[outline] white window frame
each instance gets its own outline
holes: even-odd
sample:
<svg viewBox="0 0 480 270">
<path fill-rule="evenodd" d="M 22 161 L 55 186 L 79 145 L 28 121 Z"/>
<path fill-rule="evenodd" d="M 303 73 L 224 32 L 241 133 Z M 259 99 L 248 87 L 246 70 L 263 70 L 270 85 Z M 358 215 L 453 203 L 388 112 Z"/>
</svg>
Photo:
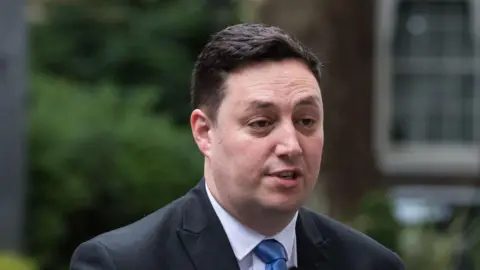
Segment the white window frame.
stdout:
<svg viewBox="0 0 480 270">
<path fill-rule="evenodd" d="M 480 124 L 474 125 L 474 143 L 466 145 L 435 145 L 421 144 L 402 147 L 394 146 L 390 140 L 389 131 L 393 118 L 390 103 L 393 96 L 393 72 L 391 64 L 393 60 L 393 51 L 392 47 L 399 0 L 376 0 L 376 19 L 374 26 L 375 45 L 374 50 L 374 83 L 373 136 L 374 151 L 378 168 L 386 174 L 445 175 L 480 175 Z M 474 59 L 473 59 L 475 74 L 480 74 L 480 1 L 474 0 L 469 0 L 473 9 L 471 14 L 474 44 Z M 478 97 L 474 104 L 476 123 L 480 123 L 480 103 Z M 474 81 L 474 87 L 478 89 L 480 81 L 480 75 L 476 75 Z"/>
</svg>

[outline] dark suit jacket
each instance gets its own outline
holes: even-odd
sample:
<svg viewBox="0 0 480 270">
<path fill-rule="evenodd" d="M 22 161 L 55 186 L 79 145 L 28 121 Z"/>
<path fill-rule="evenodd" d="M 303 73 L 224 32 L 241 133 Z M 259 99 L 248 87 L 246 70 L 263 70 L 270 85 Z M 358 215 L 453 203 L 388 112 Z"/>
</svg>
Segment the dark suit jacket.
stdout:
<svg viewBox="0 0 480 270">
<path fill-rule="evenodd" d="M 72 257 L 70 270 L 239 270 L 238 265 L 226 234 L 208 199 L 203 180 L 184 196 L 144 218 L 130 225 L 103 234 L 81 244 L 75 251 Z M 397 270 L 404 269 L 403 263 L 397 255 L 366 236 L 345 226 L 327 217 L 303 208 L 299 211 L 296 227 L 299 270 Z"/>
</svg>

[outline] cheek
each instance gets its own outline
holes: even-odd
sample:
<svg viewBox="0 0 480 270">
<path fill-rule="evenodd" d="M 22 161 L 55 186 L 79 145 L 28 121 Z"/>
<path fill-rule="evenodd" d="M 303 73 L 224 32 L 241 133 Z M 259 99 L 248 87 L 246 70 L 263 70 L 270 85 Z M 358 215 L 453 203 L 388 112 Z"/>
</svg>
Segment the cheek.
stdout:
<svg viewBox="0 0 480 270">
<path fill-rule="evenodd" d="M 260 144 L 256 141 L 251 139 L 244 139 L 240 140 L 236 140 L 233 144 L 232 158 L 238 163 L 239 167 L 243 170 L 250 170 L 254 169 L 260 165 L 261 165 L 262 156 L 263 156 L 262 152 L 262 148 Z"/>
<path fill-rule="evenodd" d="M 255 178 L 262 170 L 264 166 L 268 151 L 267 151 L 265 143 L 261 140 L 249 137 L 243 134 L 232 134 L 223 141 L 224 157 L 224 161 L 229 163 L 233 170 L 237 171 L 240 174 L 244 174 L 249 171 L 248 178 Z"/>
<path fill-rule="evenodd" d="M 222 136 L 217 139 L 214 147 L 215 155 L 219 162 L 227 164 L 235 169 L 244 165 L 244 160 L 248 160 L 248 156 L 252 152 L 248 149 L 250 144 L 244 140 L 240 138 L 233 132 L 225 132 Z"/>
<path fill-rule="evenodd" d="M 322 159 L 323 147 L 324 143 L 323 136 L 307 141 L 305 145 L 307 147 L 303 148 L 306 150 L 305 152 L 308 164 L 311 169 L 317 169 L 320 165 Z"/>
</svg>

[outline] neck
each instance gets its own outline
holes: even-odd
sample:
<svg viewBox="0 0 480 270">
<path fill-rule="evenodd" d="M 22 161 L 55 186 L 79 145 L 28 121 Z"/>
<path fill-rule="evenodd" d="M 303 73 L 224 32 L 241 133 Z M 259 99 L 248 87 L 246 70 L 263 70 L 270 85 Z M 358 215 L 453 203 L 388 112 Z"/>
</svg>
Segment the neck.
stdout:
<svg viewBox="0 0 480 270">
<path fill-rule="evenodd" d="M 245 207 L 238 207 L 239 209 L 238 211 L 225 209 L 240 222 L 251 229 L 267 237 L 273 236 L 277 234 L 285 228 L 291 221 L 295 214 L 295 212 L 291 213 L 280 212 L 267 209 L 261 209 L 260 207 L 248 206 Z"/>
<path fill-rule="evenodd" d="M 291 221 L 295 214 L 295 211 L 283 211 L 272 209 L 268 209 L 260 206 L 249 201 L 243 203 L 233 203 L 229 200 L 222 197 L 218 191 L 215 182 L 210 174 L 205 173 L 205 180 L 208 186 L 209 191 L 221 207 L 241 223 L 247 227 L 267 237 L 274 236 L 284 229 Z"/>
</svg>

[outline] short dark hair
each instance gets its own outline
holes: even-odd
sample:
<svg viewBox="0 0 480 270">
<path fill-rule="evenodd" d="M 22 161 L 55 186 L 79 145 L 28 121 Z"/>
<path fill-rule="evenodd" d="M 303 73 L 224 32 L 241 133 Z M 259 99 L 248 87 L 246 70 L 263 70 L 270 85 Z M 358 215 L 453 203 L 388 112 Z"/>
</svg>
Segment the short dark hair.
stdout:
<svg viewBox="0 0 480 270">
<path fill-rule="evenodd" d="M 247 65 L 258 62 L 269 61 L 277 61 L 291 58 L 298 59 L 308 66 L 319 83 L 320 83 L 320 63 L 313 52 L 312 52 L 290 34 L 280 28 L 263 24 L 244 23 L 230 26 L 213 35 L 210 40 L 205 46 L 196 61 L 192 76 L 191 91 L 191 100 L 193 108 L 198 108 L 205 109 L 205 113 L 214 121 L 216 121 L 217 112 L 225 95 L 224 84 L 229 73 Z"/>
</svg>

